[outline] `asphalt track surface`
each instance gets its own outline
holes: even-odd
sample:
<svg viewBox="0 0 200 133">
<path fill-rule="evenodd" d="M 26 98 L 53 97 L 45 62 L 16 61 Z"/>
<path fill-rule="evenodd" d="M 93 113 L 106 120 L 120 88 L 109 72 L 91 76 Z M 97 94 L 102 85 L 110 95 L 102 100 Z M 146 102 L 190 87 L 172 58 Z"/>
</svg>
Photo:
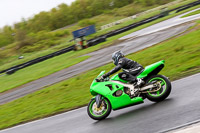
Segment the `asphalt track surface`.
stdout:
<svg viewBox="0 0 200 133">
<path fill-rule="evenodd" d="M 189 20 L 193 20 L 197 18 L 200 18 L 200 14 L 193 15 L 188 17 L 182 18 L 181 17 L 189 13 L 200 9 L 200 8 L 198 8 L 196 9 L 183 14 L 177 16 L 164 21 L 148 27 L 142 30 L 137 31 L 123 37 L 118 40 L 122 40 L 127 39 L 129 38 L 141 36 L 149 34 L 162 30 L 175 26 L 176 26 L 189 21 Z"/>
<path fill-rule="evenodd" d="M 200 73 L 195 75 L 172 82 L 172 91 L 170 95 L 167 99 L 162 102 L 158 103 L 153 103 L 146 99 L 143 104 L 138 105 L 116 111 L 112 111 L 110 115 L 107 119 L 100 121 L 96 121 L 89 118 L 86 111 L 86 107 L 71 111 L 65 113 L 39 120 L 0 131 L 0 133 L 158 133 L 165 132 L 169 129 L 173 129 L 186 123 L 191 123 L 189 122 L 200 120 L 200 86 L 199 88 L 200 80 Z"/>
<path fill-rule="evenodd" d="M 10 91 L 3 93 L 0 94 L 0 104 L 3 104 L 19 98 L 36 91 L 45 87 L 61 81 L 72 77 L 81 73 L 95 68 L 106 64 L 110 62 L 111 62 L 111 55 L 114 51 L 121 50 L 126 54 L 134 53 L 135 52 L 151 46 L 161 42 L 169 38 L 179 34 L 183 32 L 189 28 L 189 27 L 194 24 L 189 23 L 185 23 L 200 18 L 200 14 L 194 16 L 182 19 L 185 21 L 180 21 L 180 16 L 172 18 L 170 22 L 172 23 L 168 24 L 168 20 L 162 22 L 154 25 L 150 28 L 146 28 L 141 30 L 137 32 L 139 37 L 135 37 L 134 33 L 130 36 L 129 36 L 127 40 L 121 43 L 99 50 L 88 54 L 86 54 L 91 56 L 90 58 L 86 60 L 75 65 L 57 72 L 50 75 L 34 81 L 26 84 Z M 181 22 L 186 24 L 179 25 L 182 23 Z M 179 26 L 176 25 L 178 22 Z M 161 28 L 163 26 L 166 28 Z"/>
</svg>

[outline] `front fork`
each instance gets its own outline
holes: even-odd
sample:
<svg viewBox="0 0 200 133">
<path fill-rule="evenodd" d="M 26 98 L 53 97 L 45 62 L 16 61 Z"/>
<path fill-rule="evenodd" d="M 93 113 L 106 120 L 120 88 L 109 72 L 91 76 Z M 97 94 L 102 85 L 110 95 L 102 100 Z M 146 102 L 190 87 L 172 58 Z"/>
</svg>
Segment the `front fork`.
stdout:
<svg viewBox="0 0 200 133">
<path fill-rule="evenodd" d="M 99 93 L 95 98 L 96 104 L 97 104 L 97 108 L 99 108 L 101 106 L 102 102 L 102 97 Z"/>
</svg>

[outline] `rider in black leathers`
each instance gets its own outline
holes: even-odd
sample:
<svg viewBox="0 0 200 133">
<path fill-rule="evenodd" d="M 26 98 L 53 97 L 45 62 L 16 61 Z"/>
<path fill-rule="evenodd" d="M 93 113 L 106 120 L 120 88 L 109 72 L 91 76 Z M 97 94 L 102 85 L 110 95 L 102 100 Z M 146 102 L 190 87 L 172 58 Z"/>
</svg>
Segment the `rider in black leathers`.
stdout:
<svg viewBox="0 0 200 133">
<path fill-rule="evenodd" d="M 138 63 L 135 61 L 125 58 L 123 53 L 121 51 L 117 51 L 112 54 L 112 58 L 113 62 L 116 66 L 116 67 L 106 74 L 103 75 L 102 78 L 105 78 L 115 73 L 121 69 L 123 69 L 123 72 L 119 73 L 119 77 L 122 79 L 129 81 L 131 83 L 137 83 L 138 87 L 139 86 L 144 82 L 140 79 L 137 79 L 136 76 L 137 75 L 143 71 L 144 70 L 143 66 Z"/>
</svg>

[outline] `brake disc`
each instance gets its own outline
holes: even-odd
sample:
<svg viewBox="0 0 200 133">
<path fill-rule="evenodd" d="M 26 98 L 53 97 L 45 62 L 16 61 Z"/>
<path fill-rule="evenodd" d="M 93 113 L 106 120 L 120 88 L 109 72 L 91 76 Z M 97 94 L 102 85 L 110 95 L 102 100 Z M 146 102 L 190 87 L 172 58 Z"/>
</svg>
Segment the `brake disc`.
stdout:
<svg viewBox="0 0 200 133">
<path fill-rule="evenodd" d="M 96 101 L 93 105 L 92 109 L 95 114 L 101 115 L 103 111 L 104 110 L 105 110 L 104 102 L 103 101 L 101 105 L 98 109 L 97 106 Z"/>
</svg>

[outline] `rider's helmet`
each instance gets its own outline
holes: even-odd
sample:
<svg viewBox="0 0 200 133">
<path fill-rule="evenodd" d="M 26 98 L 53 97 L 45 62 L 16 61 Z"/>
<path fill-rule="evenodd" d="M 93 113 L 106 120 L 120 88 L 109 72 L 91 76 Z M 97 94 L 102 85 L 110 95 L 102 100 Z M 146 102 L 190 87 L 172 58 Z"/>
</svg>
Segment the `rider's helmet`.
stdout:
<svg viewBox="0 0 200 133">
<path fill-rule="evenodd" d="M 121 51 L 117 51 L 113 53 L 112 56 L 113 63 L 116 65 L 118 65 L 119 59 L 124 57 L 124 55 Z"/>
</svg>

